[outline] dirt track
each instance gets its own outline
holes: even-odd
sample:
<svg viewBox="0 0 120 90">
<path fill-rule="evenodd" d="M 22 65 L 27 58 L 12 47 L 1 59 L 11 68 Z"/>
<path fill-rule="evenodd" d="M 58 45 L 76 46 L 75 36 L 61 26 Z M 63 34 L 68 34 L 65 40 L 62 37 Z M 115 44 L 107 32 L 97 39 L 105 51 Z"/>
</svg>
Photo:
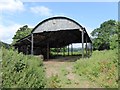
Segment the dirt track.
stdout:
<svg viewBox="0 0 120 90">
<path fill-rule="evenodd" d="M 72 87 L 77 88 L 85 88 L 96 87 L 96 86 L 95 84 L 91 82 L 87 79 L 85 77 L 81 77 L 75 73 L 74 72 L 74 68 L 73 70 L 74 66 L 74 61 L 78 59 L 80 57 L 74 57 L 76 56 L 72 57 L 71 56 L 69 57 L 60 57 L 56 59 L 51 59 L 47 61 L 45 61 L 43 62 L 45 67 L 46 73 L 46 77 L 49 78 L 54 75 L 58 75 L 59 78 L 63 80 L 61 80 L 62 86 L 60 87 L 67 88 L 74 88 Z M 68 78 L 71 82 L 70 84 L 66 84 L 64 80 L 68 80 Z M 64 72 L 62 72 L 63 70 L 69 73 L 66 75 L 61 74 Z"/>
</svg>

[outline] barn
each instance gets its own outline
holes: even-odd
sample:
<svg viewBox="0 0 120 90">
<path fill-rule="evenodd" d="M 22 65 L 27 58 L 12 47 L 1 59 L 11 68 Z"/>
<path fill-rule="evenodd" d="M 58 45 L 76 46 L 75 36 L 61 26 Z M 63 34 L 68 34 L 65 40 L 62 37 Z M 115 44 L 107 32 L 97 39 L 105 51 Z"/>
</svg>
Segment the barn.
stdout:
<svg viewBox="0 0 120 90">
<path fill-rule="evenodd" d="M 88 43 L 92 44 L 92 42 L 84 26 L 83 28 L 79 23 L 74 20 L 67 17 L 63 17 L 59 16 L 60 17 L 52 17 L 44 20 L 34 27 L 30 35 L 27 36 L 17 41 L 15 45 L 14 44 L 15 48 L 17 48 L 19 52 L 23 52 L 25 54 L 40 55 L 40 54 L 44 55 L 45 58 L 49 59 L 50 57 L 50 48 L 61 48 L 73 43 L 82 43 L 82 57 L 84 57 L 84 53 L 85 47 L 84 49 L 85 45 L 84 45 L 86 42 L 86 48 Z M 86 52 L 87 54 L 87 49 Z"/>
</svg>

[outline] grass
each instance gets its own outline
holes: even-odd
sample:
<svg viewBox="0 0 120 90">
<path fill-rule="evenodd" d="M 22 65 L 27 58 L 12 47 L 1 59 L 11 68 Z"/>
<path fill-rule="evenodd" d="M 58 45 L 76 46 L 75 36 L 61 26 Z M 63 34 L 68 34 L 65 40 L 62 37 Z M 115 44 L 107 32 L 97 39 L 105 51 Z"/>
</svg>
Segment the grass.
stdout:
<svg viewBox="0 0 120 90">
<path fill-rule="evenodd" d="M 117 88 L 118 86 L 118 64 L 117 51 L 115 50 L 106 50 L 102 51 L 94 51 L 91 57 L 90 58 L 78 59 L 77 61 L 73 62 L 56 62 L 51 65 L 51 63 L 50 66 L 55 68 L 51 68 L 58 72 L 57 73 L 52 75 L 52 76 L 48 78 L 48 88 Z M 51 67 L 46 67 L 49 68 Z"/>
<path fill-rule="evenodd" d="M 53 73 L 51 77 L 51 74 L 50 77 L 47 78 L 47 88 L 88 88 L 92 87 L 92 88 L 97 86 L 88 79 L 87 78 L 82 76 L 82 77 L 78 75 L 74 72 L 74 67 L 73 67 L 75 62 L 54 62 L 53 64 L 53 61 L 51 65 L 51 63 L 47 63 L 49 64 L 47 68 L 51 71 L 51 69 L 52 69 Z M 54 72 L 55 71 L 57 70 L 57 73 Z M 51 67 L 55 67 L 53 68 Z"/>
<path fill-rule="evenodd" d="M 65 53 L 61 52 L 58 52 L 58 57 L 60 55 L 61 56 L 65 56 L 63 55 L 68 56 L 68 52 L 63 52 Z M 72 52 L 74 53 L 69 52 L 70 57 L 72 54 L 75 55 L 82 55 L 82 52 Z M 57 55 L 57 52 L 51 52 L 51 55 Z"/>
<path fill-rule="evenodd" d="M 103 51 L 94 51 L 92 57 L 90 58 L 85 59 L 81 59 L 77 60 L 74 66 L 76 74 L 78 74 L 80 76 L 84 76 L 86 77 L 93 82 L 97 83 L 100 87 L 113 88 L 119 87 L 118 86 L 118 61 L 117 54 L 116 50 L 112 50 L 106 51 L 107 50 Z"/>
<path fill-rule="evenodd" d="M 4 48 L 2 48 L 2 74 L 3 72 L 2 77 L 2 87 L 5 88 L 44 88 L 45 86 L 45 74 L 44 72 L 42 60 L 40 60 L 40 59 L 33 56 L 31 56 L 23 55 L 22 53 L 18 53 L 18 52 L 11 49 L 8 50 Z"/>
<path fill-rule="evenodd" d="M 2 86 L 5 88 L 17 88 L 21 87 L 28 88 L 95 88 L 93 87 L 98 88 L 102 87 L 105 88 L 117 88 L 118 86 L 118 61 L 117 54 L 118 54 L 116 50 L 112 50 L 106 51 L 108 50 L 100 51 L 94 51 L 91 57 L 90 58 L 78 59 L 78 60 L 74 62 L 70 62 L 68 59 L 66 63 L 64 60 L 59 62 L 59 61 L 52 63 L 48 62 L 47 71 L 52 70 L 54 74 L 52 76 L 48 77 L 45 77 L 45 75 L 42 60 L 33 56 L 28 56 L 13 50 L 7 50 L 3 48 L 2 51 L 2 56 L 3 58 L 2 63 L 3 69 L 2 67 L 3 77 Z M 72 59 L 72 57 L 68 58 L 71 59 Z M 54 72 L 55 70 L 56 72 L 56 73 Z M 0 63 L 1 65 L 1 61 Z"/>
</svg>

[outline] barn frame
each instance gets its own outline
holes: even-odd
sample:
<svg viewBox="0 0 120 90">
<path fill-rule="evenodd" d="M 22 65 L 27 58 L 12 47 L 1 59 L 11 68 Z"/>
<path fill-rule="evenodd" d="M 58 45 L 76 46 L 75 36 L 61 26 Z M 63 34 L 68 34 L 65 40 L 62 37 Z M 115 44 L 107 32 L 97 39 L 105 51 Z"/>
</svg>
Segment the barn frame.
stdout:
<svg viewBox="0 0 120 90">
<path fill-rule="evenodd" d="M 91 45 L 91 54 L 92 52 L 92 42 L 85 28 L 83 27 L 78 23 L 72 19 L 65 17 L 61 17 L 62 16 L 58 17 L 53 17 L 46 19 L 41 22 L 36 26 L 33 29 L 30 35 L 27 36 L 17 41 L 15 45 L 14 43 L 15 48 L 17 48 L 19 52 L 22 52 L 26 54 L 32 54 L 32 55 L 36 54 L 36 52 L 40 54 L 46 55 L 46 58 L 49 59 L 49 56 L 50 48 L 60 48 L 68 45 L 74 43 L 82 43 L 82 58 L 84 58 L 84 43 L 86 43 L 86 49 L 87 47 L 87 43 L 90 43 Z M 40 50 L 40 52 L 37 52 L 37 50 Z M 86 52 L 87 54 L 87 49 Z"/>
</svg>

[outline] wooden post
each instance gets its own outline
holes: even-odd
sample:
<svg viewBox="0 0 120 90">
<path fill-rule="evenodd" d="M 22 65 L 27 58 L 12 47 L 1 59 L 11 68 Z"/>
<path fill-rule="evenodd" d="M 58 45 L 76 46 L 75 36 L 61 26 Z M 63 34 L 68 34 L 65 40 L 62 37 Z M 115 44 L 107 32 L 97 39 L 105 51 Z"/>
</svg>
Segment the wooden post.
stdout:
<svg viewBox="0 0 120 90">
<path fill-rule="evenodd" d="M 60 49 L 60 55 L 62 55 L 61 52 L 61 46 Z"/>
<path fill-rule="evenodd" d="M 84 28 L 82 31 L 82 58 L 84 58 Z"/>
<path fill-rule="evenodd" d="M 92 54 L 92 42 L 91 44 L 91 56 Z"/>
<path fill-rule="evenodd" d="M 88 51 L 87 42 L 87 36 L 86 38 L 86 57 L 88 57 L 88 56 L 87 49 Z"/>
<path fill-rule="evenodd" d="M 73 55 L 73 45 L 71 43 L 71 55 Z"/>
<path fill-rule="evenodd" d="M 26 55 L 28 55 L 28 45 L 26 45 Z"/>
<path fill-rule="evenodd" d="M 34 42 L 33 38 L 33 34 L 31 34 L 31 55 L 33 55 L 33 46 L 34 48 L 33 44 Z"/>
<path fill-rule="evenodd" d="M 58 47 L 57 49 L 57 57 L 58 55 Z"/>
<path fill-rule="evenodd" d="M 65 46 L 63 49 L 63 56 L 65 56 Z"/>
<path fill-rule="evenodd" d="M 62 48 L 62 51 L 64 57 L 64 48 Z"/>
<path fill-rule="evenodd" d="M 68 46 L 68 57 L 69 55 L 69 44 Z"/>
<path fill-rule="evenodd" d="M 47 59 L 49 59 L 49 43 L 47 43 Z"/>
</svg>

